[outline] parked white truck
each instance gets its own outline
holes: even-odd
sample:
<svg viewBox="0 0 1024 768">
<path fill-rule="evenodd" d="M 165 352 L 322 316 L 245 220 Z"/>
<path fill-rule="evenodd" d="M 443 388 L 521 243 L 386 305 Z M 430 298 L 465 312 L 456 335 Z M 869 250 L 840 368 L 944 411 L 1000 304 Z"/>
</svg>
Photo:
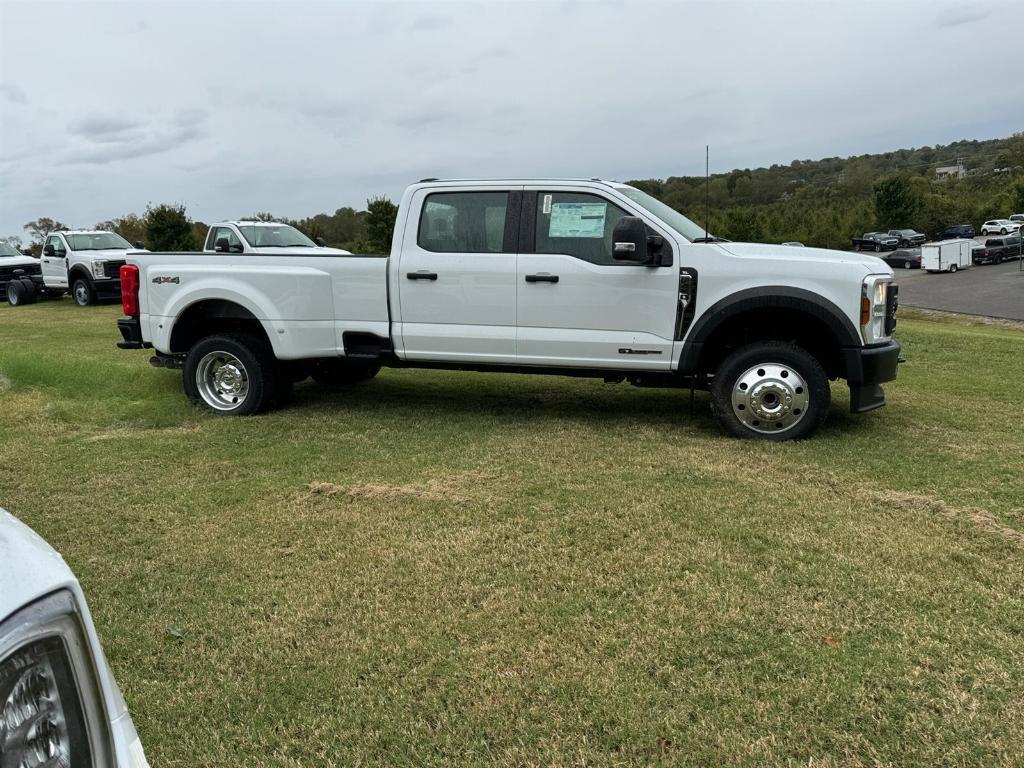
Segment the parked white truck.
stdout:
<svg viewBox="0 0 1024 768">
<path fill-rule="evenodd" d="M 297 249 L 316 248 L 316 255 L 351 255 L 349 251 L 326 247 L 321 239 L 314 241 L 292 226 L 278 222 L 240 220 L 219 222 L 210 226 L 205 242 L 204 253 L 241 253 L 266 255 L 287 254 L 292 253 Z"/>
<path fill-rule="evenodd" d="M 852 412 L 866 412 L 886 403 L 881 383 L 895 379 L 900 347 L 892 338 L 898 301 L 891 268 L 876 257 L 818 249 L 726 242 L 710 236 L 683 215 L 633 186 L 597 180 L 531 180 L 443 181 L 428 179 L 408 187 L 401 201 L 390 256 L 327 256 L 305 247 L 268 254 L 131 253 L 121 271 L 125 317 L 118 322 L 124 349 L 152 348 L 154 366 L 182 369 L 187 396 L 220 414 L 251 414 L 277 405 L 295 381 L 309 376 L 335 384 L 372 378 L 382 366 L 561 374 L 648 386 L 709 388 L 715 413 L 729 435 L 780 441 L 810 436 L 824 420 L 830 408 L 830 378 L 847 380 Z"/>
<path fill-rule="evenodd" d="M 119 267 L 125 263 L 126 254 L 142 251 L 141 246 L 134 247 L 121 236 L 111 232 L 94 230 L 69 230 L 50 233 L 45 239 L 41 256 L 42 278 L 46 293 L 56 297 L 68 291 L 79 306 L 87 306 L 103 299 L 118 299 L 120 295 Z"/>
<path fill-rule="evenodd" d="M 23 253 L 8 243 L 0 242 L 0 301 L 5 297 L 12 306 L 33 302 L 43 289 L 40 260 Z"/>
</svg>

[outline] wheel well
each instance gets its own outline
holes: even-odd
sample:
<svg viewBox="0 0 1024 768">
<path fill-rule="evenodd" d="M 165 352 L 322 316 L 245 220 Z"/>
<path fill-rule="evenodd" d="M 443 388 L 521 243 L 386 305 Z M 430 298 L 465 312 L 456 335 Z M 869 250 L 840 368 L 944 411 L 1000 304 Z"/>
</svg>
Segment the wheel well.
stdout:
<svg viewBox="0 0 1024 768">
<path fill-rule="evenodd" d="M 791 342 L 805 349 L 819 361 L 829 378 L 835 379 L 845 377 L 845 366 L 841 349 L 842 343 L 826 322 L 813 314 L 798 309 L 778 307 L 765 307 L 746 310 L 727 319 L 714 329 L 703 343 L 697 365 L 699 372 L 713 373 L 728 354 L 752 342 L 774 340 Z"/>
<path fill-rule="evenodd" d="M 238 304 L 224 300 L 203 300 L 191 305 L 176 320 L 170 337 L 170 352 L 175 353 L 185 353 L 199 340 L 210 335 L 222 333 L 248 333 L 266 341 L 269 348 L 271 342 L 262 324 L 250 311 Z"/>
<path fill-rule="evenodd" d="M 72 283 L 80 277 L 85 278 L 91 285 L 92 278 L 87 269 L 79 265 L 77 265 L 71 269 L 69 273 L 69 283 Z"/>
</svg>

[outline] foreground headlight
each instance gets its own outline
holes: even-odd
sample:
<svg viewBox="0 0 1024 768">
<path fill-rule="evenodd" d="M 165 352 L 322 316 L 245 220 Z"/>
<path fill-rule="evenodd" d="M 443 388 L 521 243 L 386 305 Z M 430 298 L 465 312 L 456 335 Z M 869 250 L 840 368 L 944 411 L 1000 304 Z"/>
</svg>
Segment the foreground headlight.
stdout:
<svg viewBox="0 0 1024 768">
<path fill-rule="evenodd" d="M 85 641 L 73 599 L 69 593 L 58 592 L 23 609 L 0 625 L 0 767 L 8 768 L 90 768 L 109 765 L 111 760 L 107 721 L 96 679 L 92 656 Z"/>
<path fill-rule="evenodd" d="M 886 316 L 889 303 L 889 288 L 892 278 L 885 275 L 871 275 L 866 278 L 862 286 L 860 317 L 861 332 L 865 345 L 887 340 L 891 336 L 886 327 Z"/>
<path fill-rule="evenodd" d="M 101 261 L 92 261 L 92 273 L 94 278 L 103 279 L 106 277 L 105 266 L 105 262 Z"/>
</svg>

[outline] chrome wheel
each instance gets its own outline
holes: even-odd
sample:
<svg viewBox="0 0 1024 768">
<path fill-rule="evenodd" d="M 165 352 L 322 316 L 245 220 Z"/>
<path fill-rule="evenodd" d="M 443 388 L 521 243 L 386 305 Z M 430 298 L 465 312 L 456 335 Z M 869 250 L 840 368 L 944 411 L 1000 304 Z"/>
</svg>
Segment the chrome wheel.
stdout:
<svg viewBox="0 0 1024 768">
<path fill-rule="evenodd" d="M 73 295 L 74 299 L 79 306 L 88 306 L 90 302 L 90 292 L 88 284 L 81 280 L 80 280 L 75 283 L 73 290 Z"/>
<path fill-rule="evenodd" d="M 753 431 L 766 434 L 781 433 L 793 428 L 803 419 L 807 411 L 809 400 L 807 383 L 793 367 L 777 363 L 765 363 L 751 367 L 737 378 L 732 389 L 731 404 L 734 413 L 741 423 Z"/>
<path fill-rule="evenodd" d="M 230 353 L 219 351 L 207 353 L 200 361 L 196 369 L 196 387 L 201 398 L 210 407 L 220 411 L 229 411 L 237 409 L 244 403 L 249 391 L 249 377 L 245 367 L 239 359 Z"/>
</svg>

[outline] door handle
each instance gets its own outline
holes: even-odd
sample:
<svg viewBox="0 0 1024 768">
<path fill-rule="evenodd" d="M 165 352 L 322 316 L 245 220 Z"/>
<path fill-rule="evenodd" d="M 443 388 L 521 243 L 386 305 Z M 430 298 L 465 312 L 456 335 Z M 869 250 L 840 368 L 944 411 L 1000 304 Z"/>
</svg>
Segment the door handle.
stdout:
<svg viewBox="0 0 1024 768">
<path fill-rule="evenodd" d="M 555 283 L 559 282 L 559 275 L 541 274 L 529 274 L 525 276 L 525 281 L 528 283 L 536 283 L 540 282 Z"/>
<path fill-rule="evenodd" d="M 414 280 L 425 280 L 436 281 L 438 277 L 437 273 L 422 271 L 415 272 L 411 272 L 407 273 L 407 279 Z"/>
</svg>

